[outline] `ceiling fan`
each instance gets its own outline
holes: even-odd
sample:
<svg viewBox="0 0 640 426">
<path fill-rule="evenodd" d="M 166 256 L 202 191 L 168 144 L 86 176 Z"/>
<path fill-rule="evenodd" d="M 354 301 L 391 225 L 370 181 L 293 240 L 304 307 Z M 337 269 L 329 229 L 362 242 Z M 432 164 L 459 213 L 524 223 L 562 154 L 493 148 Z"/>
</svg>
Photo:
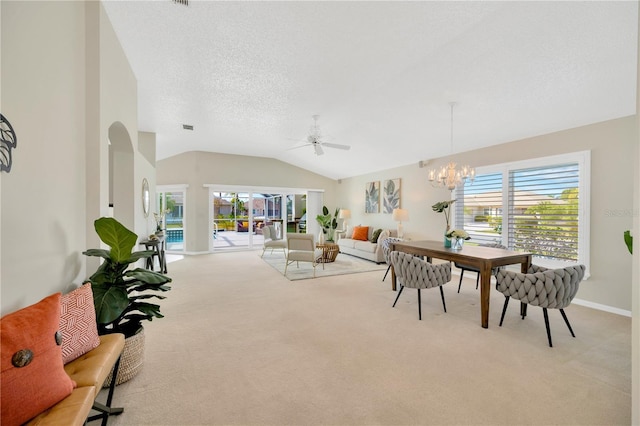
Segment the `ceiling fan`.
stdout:
<svg viewBox="0 0 640 426">
<path fill-rule="evenodd" d="M 319 127 L 317 122 L 318 122 L 319 115 L 313 115 L 314 123 L 310 128 L 310 132 L 306 139 L 307 142 L 301 145 L 289 149 L 295 149 L 307 146 L 313 146 L 316 155 L 323 155 L 324 153 L 323 147 L 336 148 L 336 149 L 349 150 L 350 146 L 346 145 L 330 143 L 321 141 L 322 135 Z"/>
</svg>

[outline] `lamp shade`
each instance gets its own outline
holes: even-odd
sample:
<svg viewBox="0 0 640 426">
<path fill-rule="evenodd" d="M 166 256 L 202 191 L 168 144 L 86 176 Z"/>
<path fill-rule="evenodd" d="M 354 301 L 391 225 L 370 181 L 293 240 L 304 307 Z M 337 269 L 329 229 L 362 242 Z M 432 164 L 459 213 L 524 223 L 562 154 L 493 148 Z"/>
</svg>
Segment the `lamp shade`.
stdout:
<svg viewBox="0 0 640 426">
<path fill-rule="evenodd" d="M 409 220 L 408 210 L 404 209 L 394 209 L 392 213 L 392 219 L 395 221 L 401 222 L 405 222 Z"/>
<path fill-rule="evenodd" d="M 340 209 L 339 214 L 339 218 L 342 219 L 350 219 L 351 217 L 351 211 L 347 209 Z"/>
</svg>

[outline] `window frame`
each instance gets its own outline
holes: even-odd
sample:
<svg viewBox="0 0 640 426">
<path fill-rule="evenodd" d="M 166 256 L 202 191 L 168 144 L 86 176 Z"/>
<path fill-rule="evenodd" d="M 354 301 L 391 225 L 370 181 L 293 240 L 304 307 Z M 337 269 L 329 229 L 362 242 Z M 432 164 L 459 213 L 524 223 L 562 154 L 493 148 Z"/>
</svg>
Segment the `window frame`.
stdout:
<svg viewBox="0 0 640 426">
<path fill-rule="evenodd" d="M 476 175 L 502 173 L 502 224 L 508 224 L 510 219 L 509 196 L 510 172 L 518 170 L 541 167 L 549 167 L 565 165 L 569 163 L 578 164 L 579 173 L 578 194 L 578 260 L 574 264 L 582 264 L 586 266 L 585 279 L 590 276 L 590 193 L 591 171 L 591 152 L 587 150 L 577 152 L 555 155 L 478 167 L 476 169 Z M 560 260 L 556 260 L 534 256 L 533 263 L 550 268 L 560 268 L 574 263 Z M 453 196 L 457 201 L 455 205 L 454 224 L 458 217 L 458 209 L 464 209 L 464 202 L 458 199 L 459 190 L 454 190 Z M 509 234 L 503 230 L 502 236 L 502 244 L 508 246 Z M 462 228 L 465 224 L 459 224 Z"/>
</svg>

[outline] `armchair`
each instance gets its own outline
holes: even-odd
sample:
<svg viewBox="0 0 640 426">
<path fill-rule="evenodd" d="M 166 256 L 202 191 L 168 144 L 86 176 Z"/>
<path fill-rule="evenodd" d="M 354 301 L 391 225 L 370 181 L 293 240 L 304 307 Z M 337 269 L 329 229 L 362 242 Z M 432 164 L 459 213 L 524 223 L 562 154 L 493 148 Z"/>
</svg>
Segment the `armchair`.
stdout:
<svg viewBox="0 0 640 426">
<path fill-rule="evenodd" d="M 578 290 L 580 281 L 584 278 L 585 265 L 578 265 L 557 269 L 549 269 L 532 264 L 527 274 L 503 270 L 498 271 L 496 278 L 497 282 L 496 289 L 505 295 L 505 300 L 499 326 L 502 325 L 510 297 L 521 301 L 521 317 L 525 318 L 527 304 L 541 307 L 543 311 L 549 346 L 553 348 L 550 330 L 547 309 L 559 309 L 566 324 L 572 336 L 575 336 L 564 310 L 571 302 Z"/>
<path fill-rule="evenodd" d="M 267 248 L 271 248 L 271 255 L 275 248 L 282 249 L 286 258 L 286 252 L 287 244 L 286 240 L 276 238 L 276 233 L 275 229 L 271 224 L 266 226 L 262 227 L 262 231 L 264 239 L 264 243 L 263 250 L 261 257 L 263 257 L 265 252 Z"/>
<path fill-rule="evenodd" d="M 450 263 L 434 265 L 422 259 L 411 254 L 395 251 L 391 251 L 390 256 L 391 260 L 396 276 L 400 283 L 400 289 L 392 307 L 395 307 L 400 295 L 405 287 L 412 288 L 416 288 L 418 292 L 418 300 L 419 320 L 421 320 L 421 294 L 420 290 L 439 286 L 444 310 L 446 314 L 446 305 L 442 286 L 451 280 L 451 267 Z"/>
<path fill-rule="evenodd" d="M 300 261 L 312 263 L 313 269 L 313 275 L 315 279 L 315 268 L 317 264 L 316 259 L 320 256 L 316 251 L 314 240 L 314 236 L 312 234 L 292 233 L 287 233 L 287 256 L 284 274 L 286 276 L 288 266 L 295 261 L 298 265 Z"/>
</svg>

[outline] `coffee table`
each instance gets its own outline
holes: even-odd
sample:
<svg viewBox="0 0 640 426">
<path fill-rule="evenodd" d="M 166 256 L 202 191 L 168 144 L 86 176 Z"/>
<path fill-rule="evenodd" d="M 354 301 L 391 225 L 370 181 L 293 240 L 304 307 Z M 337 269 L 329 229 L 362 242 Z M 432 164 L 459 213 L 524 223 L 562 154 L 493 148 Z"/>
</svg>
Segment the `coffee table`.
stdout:
<svg viewBox="0 0 640 426">
<path fill-rule="evenodd" d="M 317 243 L 315 247 L 322 250 L 322 255 L 315 261 L 318 263 L 322 263 L 324 268 L 324 264 L 334 262 L 339 252 L 339 246 L 332 242 L 327 242 L 323 243 Z"/>
</svg>

